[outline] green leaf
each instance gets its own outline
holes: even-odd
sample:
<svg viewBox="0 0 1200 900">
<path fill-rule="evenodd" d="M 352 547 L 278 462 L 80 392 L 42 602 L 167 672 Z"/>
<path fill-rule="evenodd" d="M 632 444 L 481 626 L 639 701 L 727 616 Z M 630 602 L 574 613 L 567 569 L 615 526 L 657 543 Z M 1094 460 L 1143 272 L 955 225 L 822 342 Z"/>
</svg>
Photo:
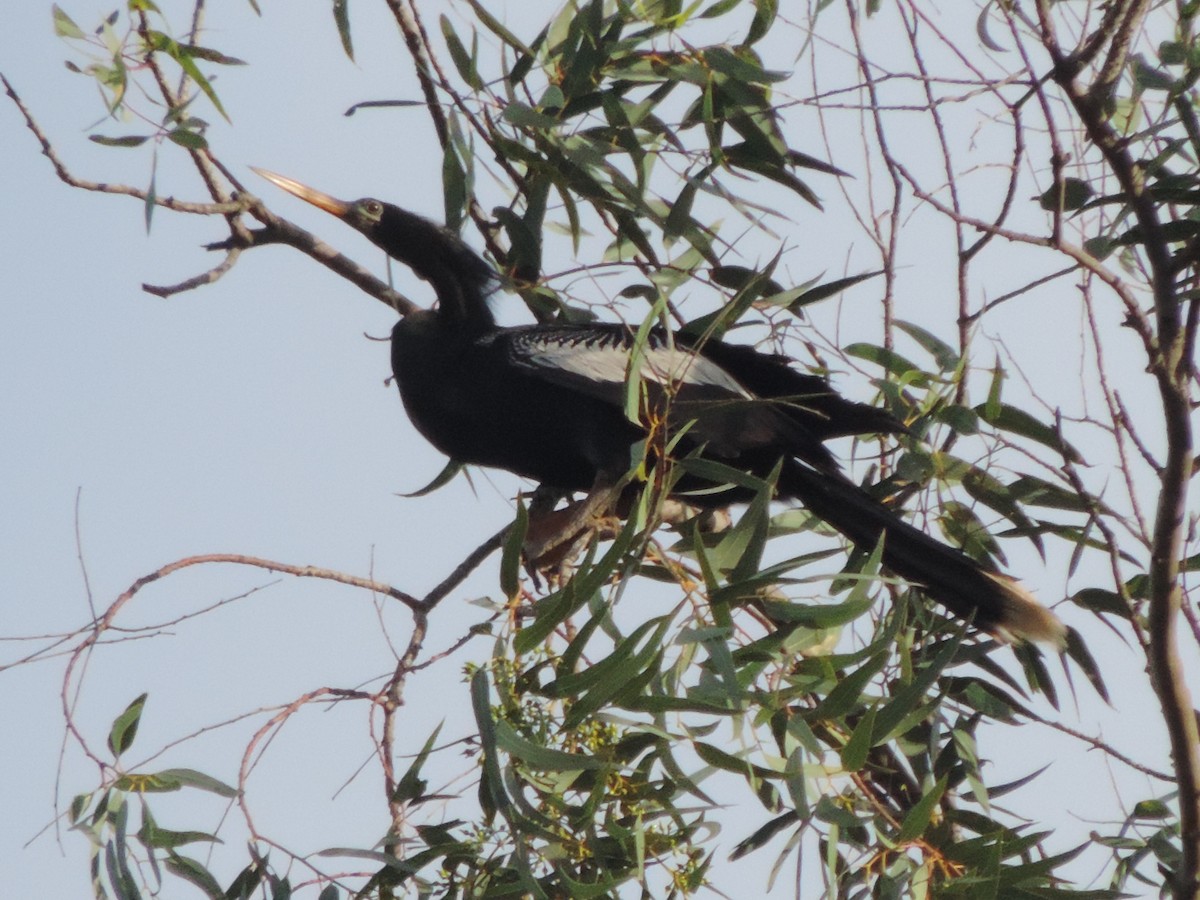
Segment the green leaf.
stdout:
<svg viewBox="0 0 1200 900">
<path fill-rule="evenodd" d="M 1057 710 L 1058 706 L 1057 688 L 1054 682 L 1049 676 L 1041 650 L 1035 645 L 1031 643 L 1025 643 L 1014 646 L 1013 652 L 1021 664 L 1026 681 L 1031 690 L 1043 692 L 1048 702 Z"/>
<path fill-rule="evenodd" d="M 879 652 L 872 656 L 861 666 L 851 673 L 840 677 L 836 685 L 814 711 L 813 716 L 820 719 L 838 720 L 859 705 L 859 699 L 869 683 L 878 675 L 888 660 L 889 654 L 885 652 Z"/>
<path fill-rule="evenodd" d="M 778 478 L 781 464 L 777 464 L 766 480 L 764 487 L 758 491 L 736 523 L 723 536 L 713 551 L 712 558 L 718 569 L 730 571 L 728 576 L 731 587 L 754 577 L 760 569 L 763 552 L 769 535 L 770 519 L 770 503 L 774 493 L 774 485 Z"/>
<path fill-rule="evenodd" d="M 702 180 L 698 178 L 689 178 L 676 200 L 672 205 L 663 226 L 663 236 L 665 241 L 669 241 L 682 235 L 689 229 L 696 226 L 695 220 L 691 216 L 694 200 Z"/>
<path fill-rule="evenodd" d="M 183 45 L 161 32 L 155 31 L 146 31 L 144 38 L 149 48 L 154 52 L 163 52 L 178 63 L 190 80 L 196 84 L 226 121 L 231 121 L 208 79 L 199 71 L 194 59 L 199 49 Z"/>
<path fill-rule="evenodd" d="M 1135 819 L 1170 819 L 1174 814 L 1169 806 L 1160 800 L 1144 800 L 1138 802 L 1135 806 L 1131 817 Z"/>
<path fill-rule="evenodd" d="M 842 349 L 846 355 L 860 358 L 878 365 L 897 378 L 910 380 L 916 386 L 926 386 L 929 382 L 928 376 L 922 369 L 899 354 L 880 346 L 864 343 L 853 343 Z"/>
<path fill-rule="evenodd" d="M 731 853 L 729 859 L 736 860 L 769 842 L 778 832 L 787 827 L 800 821 L 800 817 L 796 811 L 790 810 L 773 819 L 737 844 Z"/>
<path fill-rule="evenodd" d="M 118 780 L 117 785 L 119 789 L 132 792 L 145 793 L 164 793 L 177 791 L 185 787 L 190 787 L 216 794 L 223 797 L 232 799 L 240 795 L 237 789 L 201 772 L 186 768 L 173 768 L 150 774 L 129 774 Z"/>
<path fill-rule="evenodd" d="M 56 4 L 52 4 L 52 13 L 55 35 L 72 39 L 86 39 L 86 35 L 67 14 Z"/>
<path fill-rule="evenodd" d="M 869 709 L 859 720 L 845 745 L 841 749 L 840 754 L 841 762 L 844 769 L 849 772 L 857 772 L 865 765 L 873 742 L 876 714 L 875 709 Z"/>
<path fill-rule="evenodd" d="M 1117 245 L 1116 241 L 1105 234 L 1084 240 L 1083 249 L 1098 261 L 1102 261 L 1112 254 Z"/>
<path fill-rule="evenodd" d="M 742 92 L 738 89 L 744 86 L 757 86 L 785 80 L 790 76 L 787 72 L 765 70 L 757 54 L 752 51 L 737 51 L 721 45 L 713 45 L 703 51 L 704 62 L 714 71 L 726 77 L 720 81 L 723 91 L 745 104 L 745 111 L 770 114 L 770 108 L 762 103 L 764 96 L 761 91 Z M 770 121 L 773 128 L 774 122 L 763 117 L 763 121 L 755 122 L 755 127 L 764 128 L 764 121 Z"/>
<path fill-rule="evenodd" d="M 863 824 L 853 811 L 838 804 L 829 795 L 823 795 L 818 802 L 814 814 L 818 820 L 845 828 L 857 828 Z M 831 840 L 830 844 L 837 843 Z"/>
<path fill-rule="evenodd" d="M 951 639 L 946 640 L 933 659 L 923 666 L 911 681 L 899 689 L 879 712 L 876 718 L 876 743 L 891 740 L 897 736 L 894 732 L 908 716 L 926 700 L 929 692 L 938 678 L 954 659 L 966 633 L 966 627 L 964 623 Z"/>
<path fill-rule="evenodd" d="M 947 501 L 943 506 L 938 522 L 947 536 L 972 557 L 977 559 L 995 557 L 1003 562 L 1005 557 L 997 542 L 971 508 L 965 504 L 955 501 Z"/>
<path fill-rule="evenodd" d="M 994 407 L 991 403 L 975 406 L 975 412 L 985 421 L 994 427 L 1035 441 L 1059 452 L 1070 462 L 1085 464 L 1081 454 L 1059 434 L 1057 429 L 1040 421 L 1030 414 L 1016 407 L 1001 403 Z"/>
<path fill-rule="evenodd" d="M 1032 475 L 1022 475 L 1008 485 L 1009 491 L 1017 500 L 1025 505 L 1082 512 L 1091 512 L 1094 508 L 1107 512 L 1112 512 L 1096 499 L 1081 496 L 1073 490 L 1057 485 Z"/>
<path fill-rule="evenodd" d="M 905 817 L 896 838 L 897 843 L 902 844 L 910 842 L 921 836 L 927 828 L 948 784 L 949 773 L 941 777 L 931 790 L 926 793 L 912 808 Z"/>
<path fill-rule="evenodd" d="M 485 84 L 479 74 L 474 53 L 469 53 L 455 32 L 449 18 L 444 14 L 439 17 L 439 22 L 442 33 L 452 60 L 460 76 L 467 85 L 474 90 L 483 90 Z"/>
<path fill-rule="evenodd" d="M 123 826 L 118 832 L 117 839 L 105 845 L 105 865 L 110 885 L 115 893 L 117 900 L 144 900 L 128 863 L 128 849 L 124 843 Z"/>
<path fill-rule="evenodd" d="M 992 3 L 981 4 L 981 10 L 976 22 L 976 32 L 982 44 L 988 49 L 994 52 L 1007 52 L 1005 48 L 991 37 L 990 31 L 988 26 L 989 16 L 992 10 Z"/>
<path fill-rule="evenodd" d="M 157 153 L 154 153 L 154 161 L 151 171 L 151 179 L 146 193 L 146 197 L 144 203 L 144 221 L 147 234 L 150 232 L 153 215 L 157 205 L 157 191 L 156 187 L 157 167 Z"/>
<path fill-rule="evenodd" d="M 907 334 L 932 356 L 938 366 L 939 371 L 945 373 L 952 372 L 958 368 L 960 361 L 960 356 L 954 348 L 923 328 L 908 322 L 897 320 L 895 326 Z"/>
<path fill-rule="evenodd" d="M 835 604 L 806 604 L 766 599 L 761 601 L 762 608 L 772 621 L 781 624 L 798 625 L 814 629 L 823 629 L 843 626 L 859 618 L 870 610 L 875 603 L 868 593 L 864 592 L 860 596 L 852 597 L 841 603 Z"/>
<path fill-rule="evenodd" d="M 1074 603 L 1085 609 L 1098 613 L 1109 613 L 1125 619 L 1131 619 L 1132 611 L 1124 599 L 1114 591 L 1098 588 L 1084 588 L 1074 594 L 1070 599 Z"/>
<path fill-rule="evenodd" d="M 961 476 L 961 483 L 968 493 L 975 499 L 1004 516 L 1026 535 L 1038 550 L 1040 554 L 1044 554 L 1044 546 L 1038 526 L 1023 510 L 1011 490 L 985 470 L 972 466 Z"/>
<path fill-rule="evenodd" d="M 598 758 L 566 752 L 547 747 L 524 738 L 507 722 L 502 720 L 495 723 L 497 746 L 516 759 L 533 769 L 541 771 L 557 771 L 561 772 L 592 771 L 611 768 L 611 764 Z"/>
<path fill-rule="evenodd" d="M 411 498 L 422 497 L 435 491 L 452 481 L 464 468 L 463 464 L 454 460 L 448 460 L 446 465 L 431 482 L 415 491 L 406 493 L 396 493 L 401 498 Z"/>
<path fill-rule="evenodd" d="M 427 784 L 426 780 L 420 777 L 420 772 L 431 751 L 442 726 L 440 723 L 430 735 L 423 747 L 404 774 L 397 782 L 391 798 L 392 802 L 413 804 L 424 796 L 424 791 Z"/>
<path fill-rule="evenodd" d="M 558 118 L 538 111 L 526 104 L 517 101 L 513 101 L 505 106 L 501 117 L 512 124 L 537 131 L 557 129 L 561 124 Z"/>
<path fill-rule="evenodd" d="M 78 824 L 81 818 L 91 804 L 93 794 L 89 792 L 76 795 L 73 799 L 70 806 L 69 817 L 70 824 Z"/>
<path fill-rule="evenodd" d="M 1002 366 L 998 354 L 993 367 L 987 400 L 983 408 L 982 417 L 989 422 L 1000 415 L 1001 409 L 1001 396 L 1006 373 Z"/>
<path fill-rule="evenodd" d="M 1086 205 L 1095 193 L 1090 183 L 1078 178 L 1068 177 L 1062 179 L 1061 184 L 1052 186 L 1039 197 L 1040 206 L 1047 211 L 1070 211 L 1079 209 Z"/>
<path fill-rule="evenodd" d="M 200 133 L 191 130 L 180 128 L 168 132 L 167 137 L 176 144 L 191 150 L 200 150 L 208 148 L 207 139 Z"/>
<path fill-rule="evenodd" d="M 1100 697 L 1107 703 L 1112 704 L 1099 666 L 1079 634 L 1074 628 L 1068 628 L 1066 654 L 1078 664 Z"/>
<path fill-rule="evenodd" d="M 1176 219 L 1163 222 L 1158 230 L 1162 239 L 1168 242 L 1184 242 L 1190 240 L 1200 234 L 1200 222 L 1189 219 Z M 1112 244 L 1120 246 L 1126 246 L 1144 242 L 1145 236 L 1141 225 L 1136 225 L 1120 235 L 1112 239 Z"/>
<path fill-rule="evenodd" d="M 736 485 L 758 492 L 768 489 L 768 483 L 762 479 L 736 468 L 715 461 L 694 456 L 679 459 L 676 464 L 683 472 L 711 482 L 715 486 Z"/>
<path fill-rule="evenodd" d="M 138 839 L 149 849 L 172 849 L 189 843 L 202 842 L 210 842 L 221 843 L 220 839 L 211 834 L 197 831 L 175 831 L 159 827 L 155 821 L 148 807 L 143 807 L 142 825 L 137 834 Z"/>
<path fill-rule="evenodd" d="M 777 779 L 782 778 L 782 773 L 753 764 L 745 759 L 730 753 L 706 742 L 696 741 L 693 745 L 696 754 L 707 764 L 720 769 L 743 775 L 750 779 Z"/>
<path fill-rule="evenodd" d="M 126 708 L 113 722 L 108 738 L 108 747 L 115 757 L 122 755 L 132 744 L 136 736 L 139 722 L 148 694 L 143 693 L 133 700 Z"/>
<path fill-rule="evenodd" d="M 1047 764 L 1027 775 L 1009 782 L 1004 783 L 991 788 L 990 793 L 993 798 L 998 798 L 1018 790 L 1026 785 L 1031 783 L 1051 767 L 1050 763 Z M 1027 715 L 1031 715 L 1028 711 L 1022 709 L 1022 714 Z"/>
<path fill-rule="evenodd" d="M 167 869 L 177 876 L 201 889 L 212 900 L 225 900 L 225 892 L 210 872 L 199 862 L 170 851 L 164 862 Z"/>
<path fill-rule="evenodd" d="M 1178 81 L 1168 73 L 1148 65 L 1139 53 L 1133 55 L 1133 78 L 1136 88 L 1144 90 L 1175 91 L 1179 85 Z"/>
<path fill-rule="evenodd" d="M 251 861 L 234 879 L 224 893 L 225 900 L 250 900 L 267 875 L 259 857 L 251 850 Z M 285 887 L 283 893 L 284 898 L 290 896 L 290 887 Z M 279 893 L 273 890 L 271 900 L 277 900 Z M 276 880 L 272 877 L 268 883 L 273 888 Z"/>
<path fill-rule="evenodd" d="M 669 617 L 647 621 L 627 638 L 620 642 L 609 657 L 579 673 L 565 675 L 545 687 L 545 691 L 551 696 L 574 697 L 570 709 L 563 721 L 563 728 L 574 728 L 610 703 L 620 703 L 622 698 L 633 697 L 640 693 L 646 683 L 659 672 L 664 654 L 663 641 L 670 622 Z M 639 649 L 651 626 L 654 630 Z"/>
<path fill-rule="evenodd" d="M 487 10 L 480 0 L 467 0 L 481 23 L 510 47 L 529 57 L 534 57 L 534 52 L 517 38 Z"/>
<path fill-rule="evenodd" d="M 509 240 L 508 265 L 512 268 L 514 278 L 535 282 L 540 278 L 543 227 L 535 208 L 532 212 L 527 209 L 525 217 L 519 216 L 511 209 L 500 207 L 493 209 L 494 219 L 503 226 Z M 527 181 L 530 205 L 536 208 L 538 199 L 544 196 L 543 189 L 549 182 L 541 181 L 531 184 Z M 466 196 L 463 190 L 464 206 Z"/>
<path fill-rule="evenodd" d="M 150 136 L 128 136 L 112 137 L 94 134 L 87 136 L 89 140 L 101 145 L 115 147 L 136 147 L 141 145 L 150 139 Z"/>
<path fill-rule="evenodd" d="M 952 403 L 935 407 L 933 414 L 936 420 L 950 426 L 958 435 L 966 435 L 977 434 L 979 430 L 979 417 L 973 410 L 967 407 Z"/>
<path fill-rule="evenodd" d="M 743 42 L 743 46 L 751 46 L 767 34 L 773 24 L 778 12 L 778 0 L 754 0 L 755 14 L 747 34 Z"/>
<path fill-rule="evenodd" d="M 189 57 L 219 64 L 239 66 L 248 64 L 243 60 L 228 56 L 214 49 L 191 44 L 182 44 L 181 47 Z"/>
<path fill-rule="evenodd" d="M 480 667 L 473 675 L 471 681 L 471 701 L 479 733 L 480 744 L 483 760 L 478 794 L 485 821 L 490 822 L 498 811 L 503 811 L 507 817 L 511 802 L 504 789 L 503 777 L 498 754 L 496 738 L 496 723 L 492 715 L 490 703 L 490 693 L 486 668 Z"/>
<path fill-rule="evenodd" d="M 501 589 L 506 597 L 511 601 L 517 598 L 521 593 L 520 570 L 524 544 L 529 525 L 529 514 L 526 506 L 522 499 L 518 499 L 516 516 L 512 525 L 504 536 L 503 546 L 499 576 Z"/>
<path fill-rule="evenodd" d="M 333 0 L 333 15 L 344 52 L 350 60 L 354 61 L 354 55 L 350 24 L 348 13 L 348 0 Z"/>
<path fill-rule="evenodd" d="M 749 141 L 727 147 L 718 147 L 715 143 L 720 137 L 719 122 L 711 126 L 714 156 L 719 160 L 723 159 L 728 165 L 756 173 L 793 191 L 807 202 L 819 209 L 823 208 L 819 198 L 808 185 L 787 169 L 787 163 L 791 161 L 788 156 L 781 157 L 776 147 L 764 157 L 760 147 L 751 147 Z M 745 122 L 748 116 L 738 121 Z"/>
<path fill-rule="evenodd" d="M 804 307 L 836 295 L 857 284 L 882 274 L 882 270 L 877 270 L 835 280 L 819 286 L 806 290 L 797 297 L 789 301 L 787 305 L 789 310 L 793 313 L 797 313 Z"/>
</svg>

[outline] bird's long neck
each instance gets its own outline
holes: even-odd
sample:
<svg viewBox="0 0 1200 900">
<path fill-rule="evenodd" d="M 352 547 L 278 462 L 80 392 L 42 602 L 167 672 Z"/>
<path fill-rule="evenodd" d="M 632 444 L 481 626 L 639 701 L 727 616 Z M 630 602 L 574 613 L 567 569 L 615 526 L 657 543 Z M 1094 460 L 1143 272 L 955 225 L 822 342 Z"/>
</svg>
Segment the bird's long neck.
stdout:
<svg viewBox="0 0 1200 900">
<path fill-rule="evenodd" d="M 489 307 L 482 287 L 457 273 L 441 269 L 428 274 L 420 273 L 433 287 L 438 299 L 438 316 L 444 323 L 465 334 L 478 334 L 495 328 L 495 319 Z"/>
<path fill-rule="evenodd" d="M 431 284 L 439 300 L 438 315 L 442 321 L 465 333 L 481 333 L 495 327 L 495 321 L 487 304 L 487 296 L 497 277 L 492 266 L 454 233 L 422 217 L 396 207 L 388 207 L 376 233 L 387 238 L 375 240 L 390 255 L 412 269 L 418 276 Z"/>
</svg>

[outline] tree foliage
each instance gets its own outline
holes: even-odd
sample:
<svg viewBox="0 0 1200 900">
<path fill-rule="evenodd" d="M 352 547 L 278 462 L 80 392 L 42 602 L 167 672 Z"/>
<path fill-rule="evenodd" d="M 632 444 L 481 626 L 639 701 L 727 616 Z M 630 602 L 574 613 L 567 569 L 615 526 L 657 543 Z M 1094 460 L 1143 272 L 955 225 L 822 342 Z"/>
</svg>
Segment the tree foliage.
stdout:
<svg viewBox="0 0 1200 900">
<path fill-rule="evenodd" d="M 245 557 L 192 557 L 140 578 L 73 644 L 64 691 L 77 690 L 89 657 L 145 586 L 191 565 L 245 565 L 372 590 L 409 610 L 410 639 L 382 687 L 313 689 L 262 720 L 236 774 L 128 764 L 141 717 L 153 715 L 153 684 L 113 722 L 105 751 L 66 714 L 69 736 L 101 773 L 70 805 L 68 821 L 89 838 L 95 895 L 130 898 L 165 892 L 180 878 L 211 898 L 701 895 L 730 857 L 761 857 L 761 889 L 797 864 L 805 897 L 822 884 L 828 897 L 1195 895 L 1200 856 L 1196 722 L 1184 669 L 1200 643 L 1200 622 L 1185 589 L 1196 560 L 1188 498 L 1200 255 L 1196 3 L 980 2 L 944 27 L 930 3 L 813 2 L 794 11 L 770 0 L 568 2 L 531 34 L 500 20 L 477 0 L 428 22 L 423 1 L 388 2 L 423 95 L 360 104 L 355 115 L 396 115 L 395 104 L 422 104 L 444 150 L 441 176 L 447 224 L 474 229 L 514 294 L 541 320 L 619 316 L 771 344 L 814 367 L 858 371 L 913 434 L 851 448 L 877 497 L 916 513 L 973 556 L 1002 563 L 1014 551 L 1061 561 L 1075 627 L 1061 661 L 1033 646 L 1004 647 L 925 604 L 919 592 L 879 573 L 879 551 L 844 553 L 804 510 L 774 507 L 767 482 L 727 530 L 661 529 L 660 492 L 652 489 L 610 539 L 588 545 L 571 576 L 546 587 L 520 567 L 521 508 L 514 528 L 472 551 L 425 597 L 363 577 Z M 37 125 L 37 110 L 21 110 L 61 178 L 77 187 L 139 197 L 148 228 L 159 210 L 211 214 L 221 263 L 201 275 L 150 291 L 166 295 L 210 285 L 263 244 L 290 244 L 404 314 L 413 303 L 273 210 L 236 176 L 209 134 L 212 117 L 237 118 L 217 86 L 255 77 L 202 29 L 203 2 L 181 33 L 151 0 L 133 0 L 97 25 L 52 8 L 74 69 L 99 85 L 106 117 L 89 137 L 120 152 L 188 155 L 207 199 L 187 202 L 144 188 L 85 181 L 70 172 Z M 368 703 L 378 714 L 374 760 L 385 780 L 377 845 L 294 854 L 257 829 L 243 789 L 259 747 L 307 704 Z M 989 778 L 987 746 L 1031 721 L 1062 729 L 1155 785 L 1119 822 L 1097 826 L 1083 845 L 1062 844 L 1048 825 L 1037 765 L 1009 784 Z M 416 668 L 447 662 L 425 648 L 431 618 L 444 617 L 465 577 L 483 565 L 495 570 L 495 595 L 460 643 L 475 651 L 460 693 L 473 712 L 471 788 L 432 789 L 429 768 L 464 745 L 405 718 L 404 685 Z M 1105 700 L 1108 669 L 1088 652 L 1092 633 L 1119 632 L 1161 704 L 1172 757 L 1150 762 L 1071 728 L 1059 708 Z M 1086 366 L 1074 405 L 1049 384 L 1023 385 L 1007 349 L 1037 317 L 1037 301 L 1077 306 Z M 220 835 L 159 824 L 159 793 L 227 797 L 249 825 L 249 857 L 231 845 L 203 862 L 190 855 Z M 798 205 L 857 220 L 871 261 L 841 270 L 788 255 Z M 912 253 L 935 260 L 950 304 L 909 322 L 904 270 Z M 853 288 L 854 316 L 879 324 L 874 336 L 836 347 L 816 323 L 820 309 Z M 353 59 L 355 10 L 335 0 L 330 26 Z M 732 839 L 718 831 L 731 804 L 755 823 Z M 1141 372 L 1150 373 L 1154 403 L 1126 404 Z M 979 270 L 1009 279 L 994 297 Z M 1136 338 L 1136 351 L 1123 346 L 1114 317 Z"/>
</svg>

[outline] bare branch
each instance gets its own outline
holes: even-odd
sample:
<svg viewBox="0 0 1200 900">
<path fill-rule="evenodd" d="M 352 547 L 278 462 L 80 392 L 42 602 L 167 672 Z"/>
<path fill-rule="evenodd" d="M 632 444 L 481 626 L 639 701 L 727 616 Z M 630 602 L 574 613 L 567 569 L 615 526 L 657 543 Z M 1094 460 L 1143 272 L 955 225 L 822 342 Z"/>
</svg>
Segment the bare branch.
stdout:
<svg viewBox="0 0 1200 900">
<path fill-rule="evenodd" d="M 422 604 L 431 609 L 439 603 L 491 554 L 500 548 L 511 526 L 506 526 L 471 552 L 453 572 L 422 599 Z"/>
<path fill-rule="evenodd" d="M 415 303 L 374 276 L 370 271 L 337 251 L 310 232 L 273 213 L 257 198 L 245 193 L 241 198 L 246 202 L 248 211 L 266 226 L 261 229 L 246 229 L 244 237 L 232 236 L 228 239 L 207 245 L 208 250 L 234 250 L 273 244 L 282 244 L 296 248 L 382 302 L 402 315 L 407 315 L 420 308 Z"/>
<path fill-rule="evenodd" d="M 145 202 L 150 201 L 150 195 L 146 190 L 126 185 L 85 180 L 74 176 L 58 156 L 48 138 L 5 76 L 0 73 L 0 79 L 7 94 L 17 106 L 25 120 L 27 126 L 39 143 L 42 154 L 48 158 L 60 180 L 72 187 L 88 191 L 131 196 Z M 151 201 L 156 205 L 177 212 L 205 215 L 238 215 L 246 209 L 246 204 L 239 200 L 228 200 L 212 203 L 199 203 L 178 200 L 172 197 L 156 197 Z"/>
<path fill-rule="evenodd" d="M 235 247 L 231 249 L 221 263 L 205 272 L 174 285 L 159 286 L 146 283 L 142 283 L 142 289 L 151 294 L 165 298 L 175 294 L 206 286 L 216 282 L 231 269 L 242 252 L 240 248 Z"/>
<path fill-rule="evenodd" d="M 1182 607 L 1181 566 L 1187 517 L 1186 505 L 1194 458 L 1191 422 L 1189 336 L 1180 319 L 1180 304 L 1169 243 L 1164 234 L 1157 204 L 1144 188 L 1143 179 L 1126 143 L 1102 108 L 1125 66 L 1131 40 L 1148 7 L 1148 0 L 1127 0 L 1112 5 L 1121 9 L 1103 68 L 1090 87 L 1078 82 L 1076 68 L 1049 39 L 1046 43 L 1055 64 L 1055 80 L 1073 107 L 1086 132 L 1117 179 L 1140 228 L 1153 293 L 1156 334 L 1144 333 L 1149 367 L 1158 384 L 1167 439 L 1167 452 L 1161 475 L 1149 573 L 1149 663 L 1153 685 L 1161 703 L 1172 750 L 1179 793 L 1182 854 L 1174 887 L 1177 897 L 1196 897 L 1200 872 L 1200 735 L 1178 645 L 1177 629 Z M 1046 30 L 1052 17 L 1049 0 L 1037 0 L 1038 15 Z"/>
</svg>

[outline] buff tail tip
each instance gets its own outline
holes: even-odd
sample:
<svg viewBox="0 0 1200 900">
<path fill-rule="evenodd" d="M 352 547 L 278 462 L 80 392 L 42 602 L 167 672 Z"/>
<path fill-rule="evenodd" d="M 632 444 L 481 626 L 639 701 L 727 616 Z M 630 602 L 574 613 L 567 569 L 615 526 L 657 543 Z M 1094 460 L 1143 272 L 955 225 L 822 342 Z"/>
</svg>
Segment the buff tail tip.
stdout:
<svg viewBox="0 0 1200 900">
<path fill-rule="evenodd" d="M 1004 615 L 995 627 L 995 635 L 1011 642 L 1024 640 L 1049 645 L 1060 652 L 1065 650 L 1067 642 L 1067 628 L 1055 613 L 1041 603 L 1017 580 L 998 573 L 986 572 L 987 576 L 1000 588 L 1004 605 Z"/>
</svg>

